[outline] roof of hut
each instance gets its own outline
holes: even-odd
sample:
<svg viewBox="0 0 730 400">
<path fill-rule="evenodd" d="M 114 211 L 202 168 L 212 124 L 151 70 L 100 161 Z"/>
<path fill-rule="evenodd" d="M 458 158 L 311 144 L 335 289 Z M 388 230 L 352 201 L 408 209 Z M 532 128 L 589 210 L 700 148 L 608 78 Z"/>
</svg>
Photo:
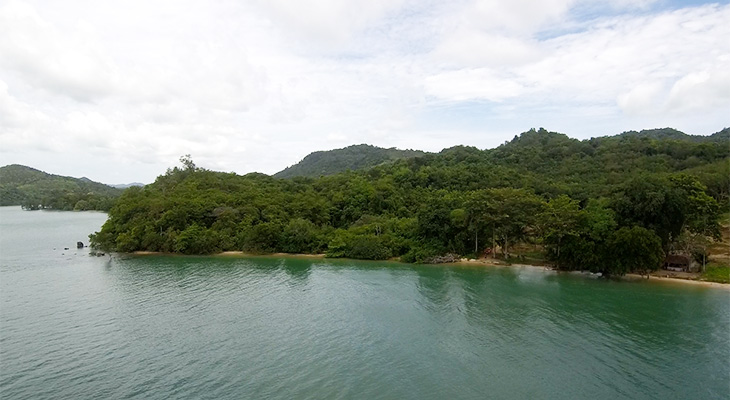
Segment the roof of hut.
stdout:
<svg viewBox="0 0 730 400">
<path fill-rule="evenodd" d="M 682 255 L 670 255 L 666 257 L 665 262 L 669 264 L 684 264 L 689 265 L 690 261 L 689 257 Z"/>
</svg>

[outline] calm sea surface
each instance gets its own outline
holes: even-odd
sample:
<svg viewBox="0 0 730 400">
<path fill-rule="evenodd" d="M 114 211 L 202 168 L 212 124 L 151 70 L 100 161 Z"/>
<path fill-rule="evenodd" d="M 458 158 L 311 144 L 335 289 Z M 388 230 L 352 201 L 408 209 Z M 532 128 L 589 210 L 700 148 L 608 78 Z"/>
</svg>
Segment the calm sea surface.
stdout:
<svg viewBox="0 0 730 400">
<path fill-rule="evenodd" d="M 266 257 L 248 258 L 148 256 L 127 257 L 93 257 L 74 246 L 100 227 L 106 217 L 105 213 L 25 212 L 15 207 L 1 207 L 0 212 L 0 399 L 13 399 L 459 399 L 730 399 L 730 290 L 651 282 L 610 282 L 579 276 L 557 274 L 533 268 L 470 268 L 401 265 L 396 263 Z"/>
</svg>

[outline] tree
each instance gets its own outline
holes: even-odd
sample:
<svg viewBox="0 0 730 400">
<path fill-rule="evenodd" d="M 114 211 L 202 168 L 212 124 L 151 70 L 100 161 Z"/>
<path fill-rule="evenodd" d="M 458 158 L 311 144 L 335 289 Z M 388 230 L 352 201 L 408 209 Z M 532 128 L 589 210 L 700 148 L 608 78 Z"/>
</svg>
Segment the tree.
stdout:
<svg viewBox="0 0 730 400">
<path fill-rule="evenodd" d="M 491 228 L 494 242 L 498 242 L 502 247 L 503 257 L 508 257 L 509 246 L 525 238 L 529 231 L 534 231 L 538 215 L 544 203 L 532 193 L 523 189 L 502 188 L 498 189 L 487 189 L 486 194 L 486 211 L 483 217 L 487 224 Z"/>
<path fill-rule="evenodd" d="M 681 193 L 682 197 L 682 210 L 684 215 L 682 230 L 686 229 L 693 233 L 714 238 L 719 239 L 721 235 L 719 223 L 719 207 L 716 200 L 706 193 L 706 188 L 697 178 L 684 174 L 681 174 L 670 177 L 670 181 L 673 187 Z"/>
<path fill-rule="evenodd" d="M 615 232 L 608 245 L 610 258 L 606 258 L 604 268 L 602 272 L 606 275 L 624 275 L 625 273 L 634 271 L 646 274 L 659 268 L 664 258 L 664 254 L 662 247 L 661 239 L 651 231 L 645 228 L 637 226 L 631 227 L 624 227 Z"/>
<path fill-rule="evenodd" d="M 685 201 L 683 197 L 684 193 L 678 190 L 666 179 L 653 176 L 640 176 L 631 180 L 621 187 L 619 191 L 615 194 L 612 206 L 616 211 L 622 226 L 638 225 L 654 231 L 660 237 L 663 247 L 667 249 L 672 239 L 678 237 L 682 230 L 686 219 Z"/>
<path fill-rule="evenodd" d="M 186 154 L 186 155 L 180 157 L 179 161 L 183 166 L 185 171 L 187 171 L 191 172 L 196 170 L 197 168 L 195 164 L 192 159 L 190 154 Z"/>
<path fill-rule="evenodd" d="M 548 201 L 539 217 L 540 231 L 545 244 L 548 251 L 554 253 L 554 258 L 559 264 L 561 260 L 561 247 L 562 243 L 566 237 L 580 235 L 579 224 L 582 214 L 579 206 L 579 202 L 571 199 L 567 195 L 562 195 Z"/>
<path fill-rule="evenodd" d="M 188 254 L 209 254 L 214 252 L 218 249 L 215 238 L 208 229 L 201 227 L 196 223 L 194 223 L 178 234 L 174 250 L 179 253 Z"/>
<path fill-rule="evenodd" d="M 252 226 L 244 240 L 244 250 L 260 253 L 269 253 L 278 251 L 280 248 L 281 235 L 282 229 L 281 225 L 271 222 L 265 222 Z"/>
<path fill-rule="evenodd" d="M 607 249 L 607 242 L 615 232 L 616 226 L 613 211 L 605 206 L 605 202 L 599 199 L 590 200 L 585 208 L 578 210 L 578 203 L 568 199 L 555 199 L 546 208 L 553 208 L 552 212 L 548 211 L 542 214 L 544 224 L 551 224 L 541 228 L 544 233 L 543 240 L 546 246 L 548 259 L 555 261 L 557 268 L 571 270 L 590 270 L 594 272 L 601 272 L 606 259 L 611 257 Z"/>
<path fill-rule="evenodd" d="M 300 218 L 290 220 L 284 229 L 282 235 L 282 251 L 290 253 L 310 253 L 319 249 L 317 233 L 317 228 L 311 221 Z"/>
</svg>

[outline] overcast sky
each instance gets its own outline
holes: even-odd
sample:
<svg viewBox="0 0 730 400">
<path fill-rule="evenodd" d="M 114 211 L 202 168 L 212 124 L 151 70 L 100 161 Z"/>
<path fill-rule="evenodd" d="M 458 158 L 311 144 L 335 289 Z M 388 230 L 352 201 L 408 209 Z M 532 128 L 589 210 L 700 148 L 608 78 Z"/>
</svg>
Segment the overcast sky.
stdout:
<svg viewBox="0 0 730 400">
<path fill-rule="evenodd" d="M 687 133 L 708 135 L 730 125 L 730 7 L 727 2 L 627 0 L 474 0 L 452 1 L 430 0 L 141 0 L 107 1 L 103 0 L 25 1 L 0 0 L 0 165 L 19 163 L 57 174 L 88 178 L 107 183 L 150 182 L 189 153 L 199 166 L 220 171 L 276 173 L 312 152 L 361 143 L 433 151 L 460 144 L 490 149 L 533 127 L 543 127 L 580 139 L 647 128 L 674 127 Z"/>
</svg>

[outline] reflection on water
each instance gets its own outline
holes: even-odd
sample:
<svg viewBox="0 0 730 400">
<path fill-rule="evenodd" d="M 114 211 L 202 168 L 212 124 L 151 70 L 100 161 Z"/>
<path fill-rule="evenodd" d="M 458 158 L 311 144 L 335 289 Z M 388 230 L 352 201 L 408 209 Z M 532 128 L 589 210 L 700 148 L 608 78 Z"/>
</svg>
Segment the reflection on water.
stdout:
<svg viewBox="0 0 730 400">
<path fill-rule="evenodd" d="M 282 259 L 280 265 L 282 269 L 290 278 L 290 282 L 293 284 L 297 284 L 306 285 L 309 276 L 312 268 L 312 263 L 306 260 L 296 259 Z"/>
<path fill-rule="evenodd" d="M 3 398 L 391 398 L 417 399 L 470 398 L 574 398 L 613 399 L 728 398 L 730 304 L 727 291 L 693 287 L 668 287 L 645 282 L 611 282 L 529 268 L 489 268 L 426 266 L 344 260 L 270 257 L 205 257 L 137 256 L 91 257 L 85 254 L 64 255 L 45 248 L 99 228 L 104 216 L 80 213 L 37 214 L 25 221 L 22 214 L 12 213 L 0 221 L 15 221 L 12 234 L 4 224 L 0 234 L 0 393 Z M 77 232 L 54 228 L 77 225 Z"/>
</svg>

